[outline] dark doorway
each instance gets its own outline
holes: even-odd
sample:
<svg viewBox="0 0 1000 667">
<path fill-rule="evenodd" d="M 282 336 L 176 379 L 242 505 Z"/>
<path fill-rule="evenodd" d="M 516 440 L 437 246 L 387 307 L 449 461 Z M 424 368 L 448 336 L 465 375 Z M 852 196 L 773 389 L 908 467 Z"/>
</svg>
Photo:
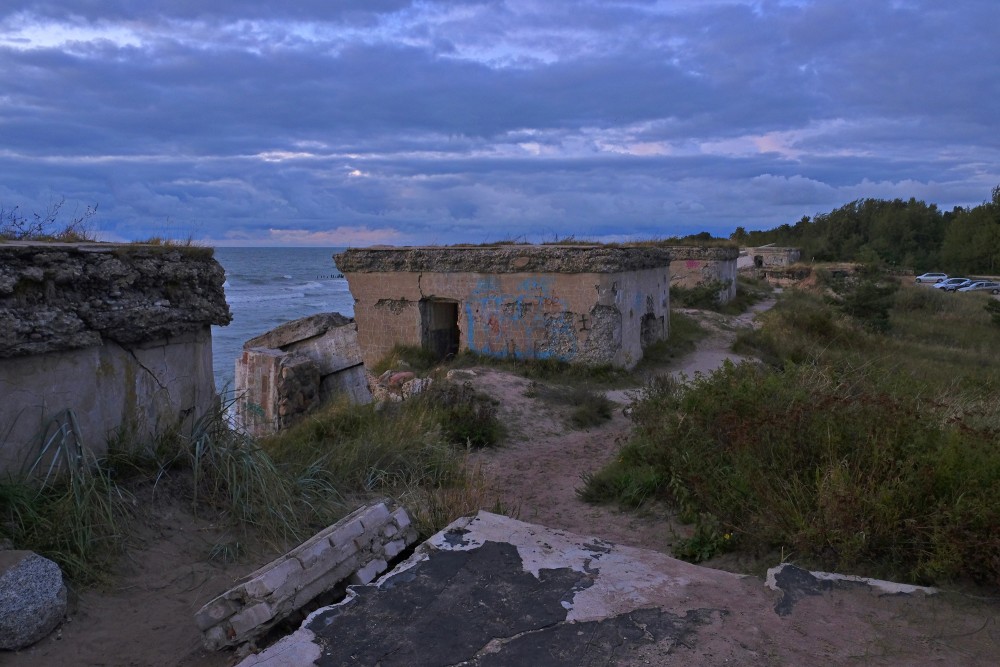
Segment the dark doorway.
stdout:
<svg viewBox="0 0 1000 667">
<path fill-rule="evenodd" d="M 424 299 L 419 302 L 421 318 L 421 339 L 422 347 L 441 359 L 456 355 L 459 351 L 460 335 L 458 324 L 458 302 L 429 299 Z"/>
</svg>

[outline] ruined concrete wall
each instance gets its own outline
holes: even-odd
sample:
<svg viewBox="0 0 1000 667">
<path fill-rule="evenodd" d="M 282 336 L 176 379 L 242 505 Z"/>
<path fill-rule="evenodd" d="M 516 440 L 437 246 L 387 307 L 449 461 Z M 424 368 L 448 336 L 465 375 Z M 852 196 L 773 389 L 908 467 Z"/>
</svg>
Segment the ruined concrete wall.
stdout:
<svg viewBox="0 0 1000 667">
<path fill-rule="evenodd" d="M 725 286 L 719 292 L 720 304 L 735 298 L 737 289 L 737 259 L 740 251 L 734 247 L 713 247 L 675 246 L 669 248 L 672 259 L 670 270 L 671 284 L 687 288 L 692 288 L 717 281 Z"/>
<path fill-rule="evenodd" d="M 800 248 L 769 246 L 741 249 L 739 264 L 740 270 L 749 270 L 767 268 L 787 267 L 798 262 L 802 256 Z"/>
<path fill-rule="evenodd" d="M 345 395 L 354 403 L 368 403 L 371 397 L 357 339 L 357 327 L 353 320 L 336 313 L 324 313 L 292 321 L 246 342 L 241 356 L 236 363 L 236 423 L 250 433 L 256 435 L 266 435 L 286 428 L 324 402 L 339 394 Z"/>
<path fill-rule="evenodd" d="M 4 243 L 0 245 L 0 425 L 0 471 L 14 471 L 37 454 L 43 435 L 67 420 L 66 410 L 73 411 L 82 443 L 99 454 L 105 450 L 108 438 L 123 428 L 142 439 L 166 429 L 189 424 L 215 406 L 210 324 L 228 324 L 230 316 L 223 292 L 224 273 L 207 248 L 177 249 L 136 245 Z"/>
<path fill-rule="evenodd" d="M 373 364 L 387 355 L 395 344 L 420 346 L 423 342 L 421 301 L 451 302 L 457 305 L 458 348 L 491 356 L 524 359 L 554 359 L 591 364 L 610 364 L 630 368 L 641 359 L 643 346 L 668 336 L 669 304 L 669 256 L 658 248 L 645 255 L 640 249 L 598 248 L 593 265 L 609 272 L 586 271 L 570 272 L 588 267 L 586 247 L 573 249 L 526 246 L 501 247 L 499 259 L 490 255 L 491 249 L 475 248 L 465 263 L 460 254 L 470 249 L 415 249 L 416 256 L 407 258 L 405 249 L 352 251 L 353 257 L 337 256 L 335 260 L 347 278 L 354 298 L 359 340 L 365 363 Z M 547 273 L 519 270 L 521 266 L 553 269 Z M 607 250 L 627 250 L 616 263 Z M 496 268 L 495 274 L 467 269 Z M 453 271 L 431 270 L 432 266 L 446 266 Z M 384 270 L 398 267 L 425 270 Z"/>
</svg>

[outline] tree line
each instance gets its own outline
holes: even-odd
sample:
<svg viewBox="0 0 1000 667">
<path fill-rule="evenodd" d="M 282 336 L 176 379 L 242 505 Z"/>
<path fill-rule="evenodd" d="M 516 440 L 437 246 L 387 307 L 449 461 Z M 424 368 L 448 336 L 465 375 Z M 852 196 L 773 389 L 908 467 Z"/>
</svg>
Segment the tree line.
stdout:
<svg viewBox="0 0 1000 667">
<path fill-rule="evenodd" d="M 740 245 L 752 247 L 771 244 L 801 248 L 803 261 L 850 261 L 875 262 L 918 272 L 941 270 L 954 274 L 978 274 L 997 275 L 1000 271 L 1000 184 L 992 190 L 991 200 L 970 208 L 955 207 L 952 211 L 942 212 L 934 205 L 911 198 L 907 200 L 859 199 L 825 214 L 820 214 L 811 219 L 807 215 L 793 225 L 784 224 L 767 231 L 751 231 L 739 226 L 729 237 Z"/>
</svg>

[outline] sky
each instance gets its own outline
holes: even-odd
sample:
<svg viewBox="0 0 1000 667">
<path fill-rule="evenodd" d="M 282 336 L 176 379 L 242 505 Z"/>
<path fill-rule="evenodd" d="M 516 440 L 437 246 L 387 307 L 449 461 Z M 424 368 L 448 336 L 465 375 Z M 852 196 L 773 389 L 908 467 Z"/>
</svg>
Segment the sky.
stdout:
<svg viewBox="0 0 1000 667">
<path fill-rule="evenodd" d="M 1000 181 L 1000 7 L 998 0 L 418 0 L 5 0 L 0 7 L 0 208 L 42 212 L 61 200 L 64 220 L 98 205 L 90 227 L 103 240 L 136 240 L 159 236 L 219 245 L 330 246 L 584 239 L 622 242 L 702 232 L 726 237 L 738 226 L 765 230 L 866 198 L 918 198 L 945 210 L 981 204 Z"/>
</svg>

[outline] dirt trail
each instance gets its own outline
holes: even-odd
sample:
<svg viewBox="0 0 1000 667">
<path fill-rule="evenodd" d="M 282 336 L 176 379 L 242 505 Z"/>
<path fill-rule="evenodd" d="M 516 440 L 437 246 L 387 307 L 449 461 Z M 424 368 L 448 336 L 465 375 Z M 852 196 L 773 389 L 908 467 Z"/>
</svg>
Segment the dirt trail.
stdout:
<svg viewBox="0 0 1000 667">
<path fill-rule="evenodd" d="M 579 499 L 575 490 L 582 485 L 584 476 L 600 469 L 616 455 L 621 441 L 629 433 L 630 421 L 621 409 L 615 410 L 613 418 L 599 427 L 585 430 L 574 430 L 566 424 L 571 407 L 548 400 L 532 391 L 532 381 L 509 373 L 490 369 L 476 369 L 470 380 L 474 387 L 498 400 L 501 418 L 509 429 L 503 447 L 479 453 L 476 459 L 507 505 L 519 509 L 518 519 L 592 536 L 621 544 L 667 552 L 676 536 L 685 534 L 688 529 L 678 524 L 666 508 L 654 507 L 641 512 L 623 512 L 611 506 L 589 504 Z M 730 350 L 739 329 L 751 327 L 756 314 L 771 307 L 775 301 L 769 300 L 756 305 L 753 311 L 734 317 L 703 311 L 682 311 L 698 319 L 709 332 L 694 351 L 670 365 L 655 369 L 653 373 L 692 377 L 699 373 L 709 373 L 727 361 L 739 362 L 744 359 Z M 624 407 L 641 391 L 642 385 L 605 392 L 609 398 Z"/>
</svg>

